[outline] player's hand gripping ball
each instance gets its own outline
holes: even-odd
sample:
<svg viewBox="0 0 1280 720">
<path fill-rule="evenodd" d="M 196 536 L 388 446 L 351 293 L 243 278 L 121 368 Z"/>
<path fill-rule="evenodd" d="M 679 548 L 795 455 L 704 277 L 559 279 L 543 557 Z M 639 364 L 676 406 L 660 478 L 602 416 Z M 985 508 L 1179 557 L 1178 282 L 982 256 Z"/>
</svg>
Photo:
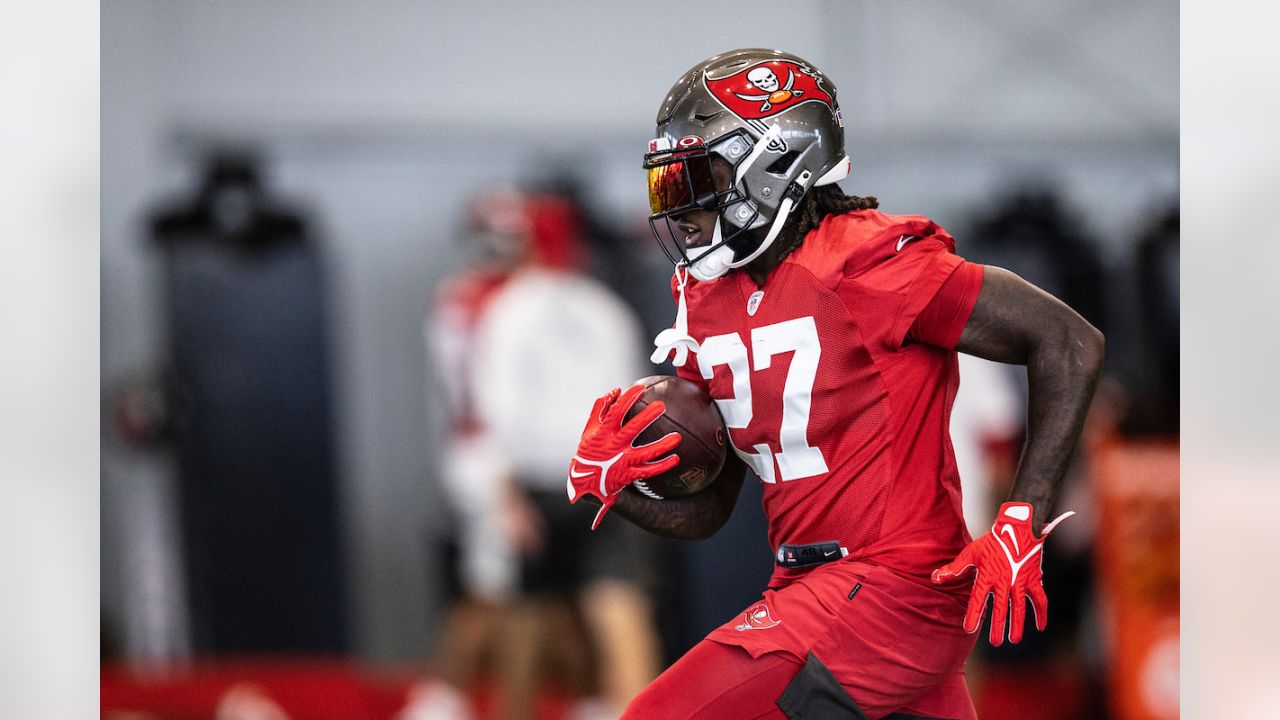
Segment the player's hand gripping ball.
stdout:
<svg viewBox="0 0 1280 720">
<path fill-rule="evenodd" d="M 626 485 L 641 482 L 637 489 L 656 499 L 686 495 L 702 489 L 715 480 L 723 465 L 725 450 L 723 423 L 711 400 L 693 383 L 669 376 L 653 376 L 641 380 L 624 392 L 617 388 L 596 401 L 569 469 L 567 488 L 570 502 L 575 503 L 585 494 L 601 499 L 602 506 L 591 525 L 594 530 Z M 681 454 L 670 453 L 681 444 Z"/>
<path fill-rule="evenodd" d="M 632 482 L 658 475 L 679 465 L 679 456 L 670 453 L 681 441 L 680 435 L 674 431 L 653 442 L 637 447 L 633 441 L 663 413 L 665 406 L 660 402 L 650 403 L 634 417 L 627 419 L 628 412 L 644 392 L 644 386 L 634 385 L 625 392 L 615 388 L 595 402 L 583 432 L 577 452 L 571 461 L 567 481 L 567 490 L 571 505 L 585 495 L 592 495 L 603 503 L 592 524 L 593 531 L 616 501 L 619 493 Z"/>
<path fill-rule="evenodd" d="M 635 382 L 644 387 L 644 392 L 629 413 L 628 418 L 655 403 L 665 405 L 665 412 L 637 437 L 640 442 L 652 442 L 668 432 L 677 432 L 683 439 L 679 449 L 679 464 L 657 476 L 633 482 L 633 488 L 647 496 L 657 500 L 687 496 L 703 490 L 714 482 L 723 468 L 727 447 L 723 420 L 712 399 L 696 384 L 678 377 L 655 374 Z"/>
</svg>

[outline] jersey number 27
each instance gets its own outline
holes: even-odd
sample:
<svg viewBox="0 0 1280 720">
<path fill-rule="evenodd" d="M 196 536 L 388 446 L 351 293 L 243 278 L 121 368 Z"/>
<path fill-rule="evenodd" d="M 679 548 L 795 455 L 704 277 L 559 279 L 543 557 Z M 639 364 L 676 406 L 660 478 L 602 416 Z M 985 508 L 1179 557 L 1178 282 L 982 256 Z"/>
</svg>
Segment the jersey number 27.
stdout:
<svg viewBox="0 0 1280 720">
<path fill-rule="evenodd" d="M 820 449 L 809 445 L 807 437 L 812 393 L 821 351 L 816 325 L 812 315 L 751 329 L 750 334 L 752 367 L 740 332 L 711 336 L 701 343 L 698 352 L 699 371 L 704 379 L 712 380 L 714 367 L 728 366 L 732 379 L 733 396 L 715 400 L 727 427 L 743 429 L 750 425 L 753 415 L 751 372 L 768 369 L 775 354 L 794 352 L 787 374 L 782 395 L 783 409 L 781 426 L 778 436 L 780 451 L 775 454 L 768 443 L 757 443 L 750 452 L 735 446 L 736 452 L 764 482 L 790 481 L 828 473 L 828 468 Z M 774 470 L 775 459 L 778 472 L 776 478 Z"/>
</svg>

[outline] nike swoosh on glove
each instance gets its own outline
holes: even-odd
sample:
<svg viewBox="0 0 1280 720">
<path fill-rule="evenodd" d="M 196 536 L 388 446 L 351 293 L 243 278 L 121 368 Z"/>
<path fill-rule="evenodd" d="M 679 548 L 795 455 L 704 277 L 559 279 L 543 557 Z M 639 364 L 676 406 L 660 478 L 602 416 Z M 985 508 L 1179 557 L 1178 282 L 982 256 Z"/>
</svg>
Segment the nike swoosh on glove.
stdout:
<svg viewBox="0 0 1280 720">
<path fill-rule="evenodd" d="M 634 439 L 665 411 L 665 403 L 658 401 L 651 402 L 624 424 L 627 413 L 644 392 L 644 386 L 636 385 L 624 392 L 614 389 L 596 401 L 582 435 L 578 449 L 570 464 L 567 486 L 569 499 L 572 505 L 585 495 L 591 495 L 601 500 L 602 506 L 592 524 L 592 530 L 596 529 L 605 513 L 613 506 L 623 488 L 636 480 L 647 479 L 671 470 L 679 463 L 679 456 L 671 452 L 681 441 L 680 433 L 672 432 L 654 442 L 637 447 L 633 445 Z"/>
<path fill-rule="evenodd" d="M 992 646 L 1000 646 L 1003 641 L 1007 617 L 1009 621 L 1009 639 L 1011 643 L 1019 643 L 1023 636 L 1027 598 L 1031 600 L 1037 629 L 1043 631 L 1047 624 L 1047 598 L 1042 585 L 1042 542 L 1060 522 L 1076 513 L 1067 512 L 1045 525 L 1038 539 L 1032 529 L 1033 508 L 1029 503 L 1007 502 L 1000 507 L 991 531 L 970 543 L 956 559 L 933 572 L 932 581 L 936 584 L 961 580 L 972 567 L 977 570 L 964 621 L 964 631 L 973 634 L 979 629 L 988 596 L 994 596 L 989 640 Z"/>
</svg>

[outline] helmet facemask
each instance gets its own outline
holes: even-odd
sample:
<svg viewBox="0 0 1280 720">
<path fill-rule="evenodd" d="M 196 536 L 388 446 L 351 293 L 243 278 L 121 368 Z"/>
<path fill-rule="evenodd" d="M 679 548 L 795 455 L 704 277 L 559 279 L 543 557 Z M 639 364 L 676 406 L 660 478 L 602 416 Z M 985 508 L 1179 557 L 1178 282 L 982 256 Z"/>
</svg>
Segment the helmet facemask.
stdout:
<svg viewBox="0 0 1280 720">
<path fill-rule="evenodd" d="M 762 243 L 752 231 L 765 226 L 767 222 L 744 181 L 748 171 L 761 158 L 767 146 L 776 140 L 779 131 L 771 129 L 757 142 L 744 130 L 721 137 L 710 148 L 697 136 L 687 136 L 673 144 L 667 139 L 659 138 L 650 142 L 650 152 L 645 155 L 644 167 L 649 171 L 650 228 L 664 253 L 675 265 L 687 267 L 697 279 L 708 280 L 721 276 L 730 269 L 744 265 L 759 256 L 775 238 L 785 220 L 787 212 L 803 193 L 803 187 L 792 189 L 797 195 L 788 202 L 784 200 L 784 211 L 776 215 Z M 684 214 L 698 209 L 717 213 L 711 241 L 689 248 L 675 223 Z M 728 189 L 717 188 L 712 167 L 714 156 L 722 157 L 732 167 L 733 181 Z"/>
</svg>

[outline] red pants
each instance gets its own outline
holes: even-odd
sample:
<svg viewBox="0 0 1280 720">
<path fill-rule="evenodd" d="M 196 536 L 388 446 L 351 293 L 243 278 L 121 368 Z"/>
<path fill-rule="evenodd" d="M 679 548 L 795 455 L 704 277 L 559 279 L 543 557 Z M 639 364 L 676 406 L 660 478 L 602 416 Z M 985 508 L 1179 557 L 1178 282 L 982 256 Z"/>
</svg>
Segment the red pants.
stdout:
<svg viewBox="0 0 1280 720">
<path fill-rule="evenodd" d="M 624 718 L 785 718 L 775 703 L 811 651 L 826 666 L 864 713 L 873 720 L 894 713 L 952 720 L 976 720 L 976 715 L 963 678 L 963 665 L 976 639 L 960 628 L 965 608 L 963 600 L 870 564 L 847 561 L 821 566 L 782 589 L 765 591 L 763 600 L 709 635 L 633 700 Z"/>
</svg>

